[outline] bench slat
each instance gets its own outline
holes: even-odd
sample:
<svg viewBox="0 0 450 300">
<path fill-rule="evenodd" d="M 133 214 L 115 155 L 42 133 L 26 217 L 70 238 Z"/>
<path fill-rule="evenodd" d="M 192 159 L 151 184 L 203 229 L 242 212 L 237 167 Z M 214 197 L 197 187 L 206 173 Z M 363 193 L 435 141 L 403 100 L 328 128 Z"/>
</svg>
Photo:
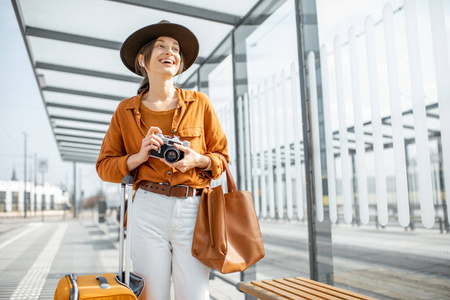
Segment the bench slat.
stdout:
<svg viewBox="0 0 450 300">
<path fill-rule="evenodd" d="M 263 300 L 284 299 L 296 299 L 319 300 L 325 299 L 330 300 L 352 299 L 355 300 L 376 300 L 376 299 L 363 295 L 349 291 L 316 281 L 299 277 L 290 278 L 256 281 L 239 283 L 237 286 L 239 290 Z"/>
<path fill-rule="evenodd" d="M 296 284 L 299 289 L 309 288 L 325 294 L 326 296 L 324 297 L 333 297 L 336 299 L 354 299 L 358 300 L 359 298 L 350 297 L 347 293 L 343 293 L 334 289 L 334 286 L 328 285 L 324 287 L 315 283 L 318 283 L 314 281 L 308 282 L 294 278 L 286 278 L 287 281 L 292 282 L 295 286 Z"/>
<path fill-rule="evenodd" d="M 283 279 L 275 279 L 274 281 L 291 287 L 292 288 L 315 295 L 319 297 L 331 300 L 336 300 L 347 299 L 348 297 L 346 298 L 341 296 L 337 296 L 333 293 L 329 293 L 326 289 L 320 287 L 309 285 L 311 284 L 300 282 L 302 281 L 297 281 L 293 278 L 287 278 Z"/>
<path fill-rule="evenodd" d="M 238 289 L 243 292 L 253 296 L 259 299 L 268 300 L 276 300 L 287 299 L 283 297 L 269 291 L 263 288 L 256 286 L 253 284 L 249 282 L 244 282 L 246 283 L 241 283 L 238 285 Z"/>
<path fill-rule="evenodd" d="M 375 300 L 377 299 L 373 298 L 359 294 L 343 289 L 333 286 L 329 285 L 316 281 L 300 277 L 295 277 L 295 279 L 301 281 L 309 283 L 313 285 L 319 286 L 324 288 L 328 290 L 333 290 L 340 293 L 353 297 L 354 299 L 371 300 Z"/>
<path fill-rule="evenodd" d="M 297 296 L 305 299 L 316 300 L 320 300 L 324 299 L 320 297 L 317 297 L 317 294 L 312 293 L 314 294 L 309 293 L 306 291 L 293 288 L 288 285 L 274 281 L 270 280 L 264 280 L 262 282 L 277 288 L 284 290 Z"/>
<path fill-rule="evenodd" d="M 308 298 L 303 298 L 299 296 L 289 292 L 283 290 L 273 286 L 267 284 L 262 282 L 256 281 L 251 282 L 251 283 L 259 287 L 263 288 L 272 292 L 288 299 L 294 299 L 292 300 L 302 299 L 306 299 Z M 270 299 L 272 298 L 267 298 Z"/>
</svg>

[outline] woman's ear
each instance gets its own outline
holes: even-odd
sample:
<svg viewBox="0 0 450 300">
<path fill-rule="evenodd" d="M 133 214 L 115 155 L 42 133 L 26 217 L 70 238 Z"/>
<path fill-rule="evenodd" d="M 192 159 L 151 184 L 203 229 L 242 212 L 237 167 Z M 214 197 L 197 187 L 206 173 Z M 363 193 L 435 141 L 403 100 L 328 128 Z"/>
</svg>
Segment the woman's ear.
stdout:
<svg viewBox="0 0 450 300">
<path fill-rule="evenodd" d="M 138 57 L 139 64 L 140 66 L 145 68 L 144 60 L 144 56 L 141 54 L 139 54 Z"/>
</svg>

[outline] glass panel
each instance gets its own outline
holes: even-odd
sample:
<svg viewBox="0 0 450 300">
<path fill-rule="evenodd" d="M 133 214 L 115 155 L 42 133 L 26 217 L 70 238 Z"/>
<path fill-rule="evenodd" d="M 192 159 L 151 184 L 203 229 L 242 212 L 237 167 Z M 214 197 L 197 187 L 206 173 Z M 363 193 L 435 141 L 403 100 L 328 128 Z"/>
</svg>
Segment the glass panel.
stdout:
<svg viewBox="0 0 450 300">
<path fill-rule="evenodd" d="M 185 25 L 196 34 L 200 41 L 205 41 L 200 49 L 200 56 L 207 57 L 231 30 L 232 26 L 177 14 L 146 8 L 136 5 L 132 5 L 111 1 L 91 0 L 69 1 L 47 0 L 37 2 L 32 0 L 21 0 L 20 4 L 23 14 L 24 22 L 28 26 L 50 30 L 122 43 L 131 33 L 147 25 L 166 20 Z M 117 55 L 114 60 L 120 63 Z M 102 56 L 95 56 L 96 60 Z M 65 53 L 58 50 L 62 55 Z"/>
<path fill-rule="evenodd" d="M 28 39 L 33 56 L 34 62 L 41 62 L 83 69 L 99 71 L 131 76 L 132 74 L 122 63 L 119 58 L 119 51 L 115 50 L 85 45 L 53 40 L 29 36 Z"/>
<path fill-rule="evenodd" d="M 236 174 L 236 162 L 235 139 L 235 128 L 233 94 L 233 85 L 232 66 L 231 53 L 222 62 L 216 66 L 216 68 L 209 73 L 208 78 L 209 96 L 213 104 L 221 124 L 225 132 L 229 144 L 228 149 L 231 161 L 230 162 L 233 174 Z"/>
<path fill-rule="evenodd" d="M 166 0 L 169 2 L 173 2 L 183 4 L 187 4 L 191 6 L 198 7 L 204 9 L 206 9 L 234 15 L 244 16 L 253 6 L 258 0 L 249 0 L 245 1 L 237 0 L 229 0 L 225 2 L 218 0 L 210 1 L 212 0 L 198 0 L 186 2 L 185 0 Z"/>
<path fill-rule="evenodd" d="M 74 95 L 70 94 L 53 92 L 48 91 L 44 91 L 43 93 L 46 99 L 46 103 L 50 103 L 63 104 L 75 106 L 86 107 L 96 109 L 108 110 L 115 111 L 120 101 L 111 100 L 91 97 Z"/>
<path fill-rule="evenodd" d="M 94 112 L 77 111 L 73 110 L 68 110 L 63 108 L 49 107 L 48 110 L 50 115 L 55 116 L 65 116 L 75 118 L 79 118 L 83 120 L 96 120 L 104 122 L 110 122 L 111 118 L 111 115 L 94 113 Z"/>
<path fill-rule="evenodd" d="M 232 70 L 231 47 L 231 35 L 225 41 L 203 65 L 200 70 L 200 91 L 206 93 L 211 100 L 228 140 L 228 149 L 231 161 L 230 162 L 231 171 L 236 175 L 236 161 L 235 138 L 234 103 L 233 76 Z"/>
<path fill-rule="evenodd" d="M 97 93 L 121 97 L 124 99 L 130 97 L 127 95 L 135 95 L 139 86 L 137 83 L 133 83 L 122 81 L 96 77 L 54 71 L 37 69 L 37 73 L 44 76 L 45 86 L 62 88 L 67 89 Z"/>
<path fill-rule="evenodd" d="M 251 150 L 252 154 L 253 197 L 256 202 L 255 207 L 259 208 L 260 224 L 266 251 L 266 257 L 256 265 L 257 280 L 298 276 L 309 277 L 307 225 L 304 221 L 304 188 L 303 165 L 301 117 L 299 89 L 297 39 L 294 1 L 287 1 L 278 7 L 272 7 L 273 13 L 248 35 L 245 40 L 247 64 Z"/>
<path fill-rule="evenodd" d="M 326 130 L 332 131 L 333 141 L 320 139 L 320 146 L 327 155 L 331 154 L 332 160 L 320 159 L 328 168 L 314 171 L 331 181 L 334 177 L 335 192 L 336 202 L 324 203 L 325 208 L 337 210 L 336 216 L 325 214 L 324 222 L 332 221 L 332 273 L 322 274 L 332 279 L 335 285 L 379 299 L 405 299 L 409 298 L 428 299 L 445 297 L 450 272 L 449 261 L 438 253 L 435 249 L 449 249 L 450 240 L 443 235 L 445 230 L 450 231 L 444 189 L 444 179 L 447 169 L 442 167 L 447 156 L 443 155 L 442 146 L 440 108 L 436 67 L 437 60 L 433 51 L 429 1 L 386 0 L 366 2 L 351 0 L 344 5 L 331 0 L 316 0 L 320 50 L 320 69 L 315 70 L 322 84 L 316 82 L 323 92 L 317 101 L 326 108 L 318 113 Z M 445 1 L 437 1 L 444 5 L 445 19 L 450 17 L 450 4 Z M 324 194 L 331 191 L 329 181 L 324 181 Z M 342 149 L 344 138 L 348 146 L 348 151 Z M 448 34 L 448 28 L 441 27 Z"/>
</svg>

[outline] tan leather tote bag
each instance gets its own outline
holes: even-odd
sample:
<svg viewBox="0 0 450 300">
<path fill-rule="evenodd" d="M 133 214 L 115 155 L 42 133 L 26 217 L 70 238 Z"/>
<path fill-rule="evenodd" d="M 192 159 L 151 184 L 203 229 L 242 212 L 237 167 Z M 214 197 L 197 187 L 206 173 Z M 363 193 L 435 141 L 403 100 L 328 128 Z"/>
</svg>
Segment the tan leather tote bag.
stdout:
<svg viewBox="0 0 450 300">
<path fill-rule="evenodd" d="M 221 186 L 205 188 L 201 197 L 193 239 L 192 250 L 192 255 L 202 262 L 203 264 L 224 274 L 241 271 L 246 269 L 264 257 L 265 253 L 258 220 L 254 207 L 252 196 L 249 191 L 237 191 L 236 186 L 228 165 L 224 157 L 222 157 L 226 164 L 226 170 L 228 193 L 224 194 Z"/>
</svg>

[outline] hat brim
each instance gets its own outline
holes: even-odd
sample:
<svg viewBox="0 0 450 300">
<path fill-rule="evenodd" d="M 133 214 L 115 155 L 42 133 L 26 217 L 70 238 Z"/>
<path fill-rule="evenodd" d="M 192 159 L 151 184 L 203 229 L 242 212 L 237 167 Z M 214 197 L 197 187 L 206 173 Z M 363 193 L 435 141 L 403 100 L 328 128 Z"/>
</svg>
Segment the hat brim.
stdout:
<svg viewBox="0 0 450 300">
<path fill-rule="evenodd" d="M 135 59 L 140 49 L 149 42 L 161 36 L 167 36 L 175 39 L 179 43 L 184 62 L 184 67 L 182 72 L 186 71 L 196 61 L 199 51 L 199 44 L 195 35 L 186 27 L 178 24 L 166 22 L 168 23 L 158 23 L 147 26 L 138 30 L 129 36 L 124 42 L 120 50 L 120 56 L 122 61 L 127 68 L 134 73 L 142 77 L 139 70 L 135 70 Z"/>
</svg>

